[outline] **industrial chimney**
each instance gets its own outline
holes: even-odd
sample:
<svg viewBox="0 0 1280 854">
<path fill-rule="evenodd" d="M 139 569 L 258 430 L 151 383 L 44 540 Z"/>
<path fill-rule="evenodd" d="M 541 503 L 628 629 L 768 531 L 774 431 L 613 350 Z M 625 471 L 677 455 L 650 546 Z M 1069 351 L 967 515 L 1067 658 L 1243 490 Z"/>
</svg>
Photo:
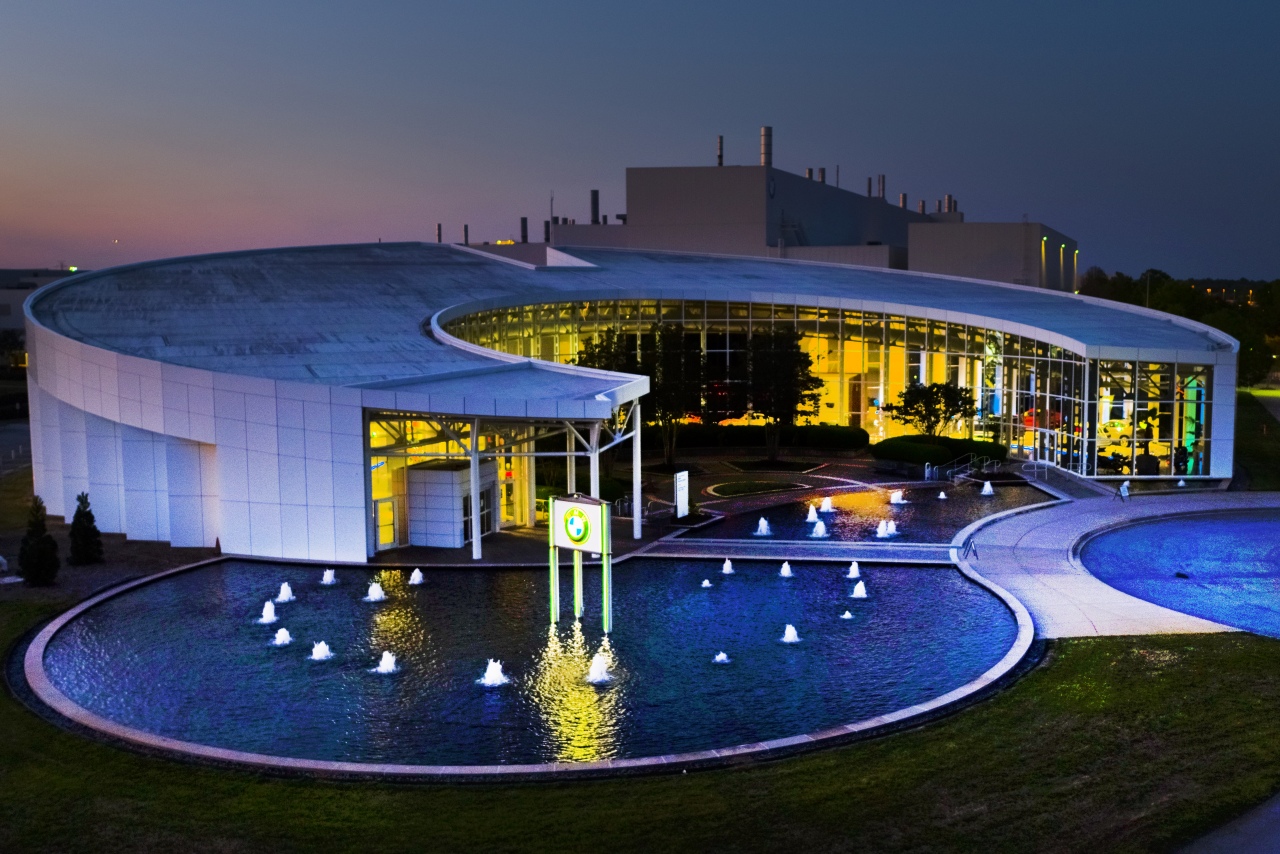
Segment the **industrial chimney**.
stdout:
<svg viewBox="0 0 1280 854">
<path fill-rule="evenodd" d="M 528 217 L 520 217 L 520 243 L 524 244 L 528 243 Z"/>
<path fill-rule="evenodd" d="M 551 244 L 551 220 L 544 220 L 544 244 Z"/>
<path fill-rule="evenodd" d="M 591 192 L 591 225 L 600 225 L 599 202 L 599 191 L 593 189 Z"/>
<path fill-rule="evenodd" d="M 463 229 L 463 245 L 469 245 L 469 225 L 464 224 Z"/>
<path fill-rule="evenodd" d="M 907 197 L 907 193 L 899 193 L 899 207 L 905 210 L 908 206 Z"/>
<path fill-rule="evenodd" d="M 772 126 L 761 126 L 760 141 L 761 150 L 760 154 L 761 162 L 761 166 L 768 167 L 772 167 L 773 162 L 772 155 Z"/>
<path fill-rule="evenodd" d="M 826 176 L 825 167 L 819 167 L 817 171 L 817 179 L 820 183 L 825 184 L 826 182 Z"/>
<path fill-rule="evenodd" d="M 723 160 L 723 135 L 718 135 L 717 140 L 717 166 L 721 167 L 724 165 Z"/>
<path fill-rule="evenodd" d="M 436 231 L 436 237 L 437 243 L 442 243 L 442 224 L 437 222 Z"/>
<path fill-rule="evenodd" d="M 805 173 L 805 178 L 811 180 L 813 179 L 813 168 L 806 168 Z"/>
</svg>

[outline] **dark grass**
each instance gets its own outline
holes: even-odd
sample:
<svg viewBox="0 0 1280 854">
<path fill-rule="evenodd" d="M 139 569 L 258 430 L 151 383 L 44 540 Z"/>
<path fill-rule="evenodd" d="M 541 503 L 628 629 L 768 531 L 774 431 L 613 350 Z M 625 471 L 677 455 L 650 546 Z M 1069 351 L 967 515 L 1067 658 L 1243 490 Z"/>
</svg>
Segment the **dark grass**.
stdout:
<svg viewBox="0 0 1280 854">
<path fill-rule="evenodd" d="M 1235 456 L 1236 467 L 1245 471 L 1248 481 L 1248 488 L 1254 490 L 1280 490 L 1280 424 L 1262 404 L 1250 392 L 1240 392 L 1237 396 Z"/>
<path fill-rule="evenodd" d="M 728 482 L 714 485 L 715 497 L 733 497 L 768 493 L 803 488 L 801 484 L 773 481 L 738 481 L 736 482 Z"/>
<path fill-rule="evenodd" d="M 821 466 L 822 462 L 811 460 L 776 460 L 759 459 L 755 460 L 734 460 L 729 464 L 743 471 L 784 472 L 804 472 Z"/>
<path fill-rule="evenodd" d="M 305 851 L 309 850 L 662 851 L 1036 851 L 1160 850 L 1197 836 L 1261 800 L 1280 785 L 1280 679 L 1280 641 L 1239 634 L 1077 640 L 1056 643 L 1046 663 L 997 697 L 927 727 L 852 746 L 736 769 L 590 782 L 508 785 L 399 785 L 270 778 L 152 758 L 84 739 L 48 724 L 6 694 L 0 702 L 0 849 L 30 851 Z M 0 602 L 0 641 L 6 649 L 27 629 L 60 607 L 48 602 Z"/>
</svg>

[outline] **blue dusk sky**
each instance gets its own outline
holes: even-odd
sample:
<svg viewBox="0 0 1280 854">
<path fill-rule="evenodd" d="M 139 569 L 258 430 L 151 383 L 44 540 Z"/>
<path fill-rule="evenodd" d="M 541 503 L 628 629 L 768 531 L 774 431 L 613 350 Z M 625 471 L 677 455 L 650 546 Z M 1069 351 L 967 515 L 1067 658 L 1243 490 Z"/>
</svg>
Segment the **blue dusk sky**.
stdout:
<svg viewBox="0 0 1280 854">
<path fill-rule="evenodd" d="M 842 185 L 863 192 L 867 175 L 886 173 L 889 195 L 932 200 L 952 192 L 971 220 L 1017 221 L 1025 214 L 1079 239 L 1082 263 L 1136 274 L 1153 265 L 1178 276 L 1280 278 L 1280 7 L 1270 3 L 640 2 L 308 2 L 217 0 L 202 2 L 0 0 L 0 266 L 107 265 L 177 254 L 294 244 L 433 239 L 436 221 L 457 241 L 466 222 L 474 241 L 513 237 L 524 214 L 538 238 L 554 190 L 557 214 L 586 218 L 590 188 L 601 189 L 603 213 L 623 212 L 625 167 L 713 164 L 716 134 L 725 134 L 726 163 L 756 163 L 760 124 L 774 126 L 775 165 L 791 171 L 840 165 Z"/>
</svg>

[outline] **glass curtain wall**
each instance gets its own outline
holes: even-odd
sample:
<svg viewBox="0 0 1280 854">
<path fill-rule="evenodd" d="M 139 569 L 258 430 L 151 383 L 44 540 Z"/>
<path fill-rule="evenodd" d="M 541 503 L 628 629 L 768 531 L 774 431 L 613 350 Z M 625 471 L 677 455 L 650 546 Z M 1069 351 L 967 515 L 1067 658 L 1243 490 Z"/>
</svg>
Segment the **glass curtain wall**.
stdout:
<svg viewBox="0 0 1280 854">
<path fill-rule="evenodd" d="M 642 339 L 656 322 L 680 324 L 699 339 L 708 363 L 701 418 L 713 422 L 742 416 L 730 409 L 736 360 L 744 359 L 750 336 L 781 324 L 799 329 L 814 371 L 823 383 L 819 407 L 808 423 L 860 426 L 876 441 L 908 431 L 880 414 L 881 403 L 894 402 L 909 383 L 951 382 L 973 390 L 978 412 L 972 422 L 955 427 L 955 435 L 996 440 L 1009 446 L 1015 455 L 1060 466 L 1084 475 L 1191 476 L 1207 474 L 1210 367 L 1201 365 L 1137 364 L 1087 360 L 1074 352 L 1033 339 L 981 327 L 897 315 L 768 303 L 676 300 L 603 300 L 529 305 L 474 313 L 446 323 L 446 331 L 464 340 L 506 353 L 566 363 L 573 362 L 583 344 L 610 328 L 638 353 Z"/>
</svg>

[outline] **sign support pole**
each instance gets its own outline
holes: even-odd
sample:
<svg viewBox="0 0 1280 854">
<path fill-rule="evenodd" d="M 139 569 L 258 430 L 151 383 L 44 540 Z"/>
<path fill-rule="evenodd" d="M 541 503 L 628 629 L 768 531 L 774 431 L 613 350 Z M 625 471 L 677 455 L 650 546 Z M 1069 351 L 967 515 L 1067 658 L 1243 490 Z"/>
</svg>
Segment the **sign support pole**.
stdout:
<svg viewBox="0 0 1280 854">
<path fill-rule="evenodd" d="M 549 570 L 550 592 L 550 620 L 553 625 L 558 622 L 560 614 L 559 551 L 555 544 L 554 525 L 551 521 L 549 512 Z"/>
<path fill-rule="evenodd" d="M 602 616 L 603 631 L 607 635 L 611 632 L 612 622 L 611 600 L 612 596 L 611 565 L 611 515 L 606 507 L 603 517 L 604 528 L 603 549 L 601 558 Z"/>
<path fill-rule="evenodd" d="M 583 575 L 582 552 L 574 550 L 572 554 L 573 562 L 574 610 L 574 615 L 575 619 L 580 619 L 584 613 L 583 592 Z"/>
</svg>

